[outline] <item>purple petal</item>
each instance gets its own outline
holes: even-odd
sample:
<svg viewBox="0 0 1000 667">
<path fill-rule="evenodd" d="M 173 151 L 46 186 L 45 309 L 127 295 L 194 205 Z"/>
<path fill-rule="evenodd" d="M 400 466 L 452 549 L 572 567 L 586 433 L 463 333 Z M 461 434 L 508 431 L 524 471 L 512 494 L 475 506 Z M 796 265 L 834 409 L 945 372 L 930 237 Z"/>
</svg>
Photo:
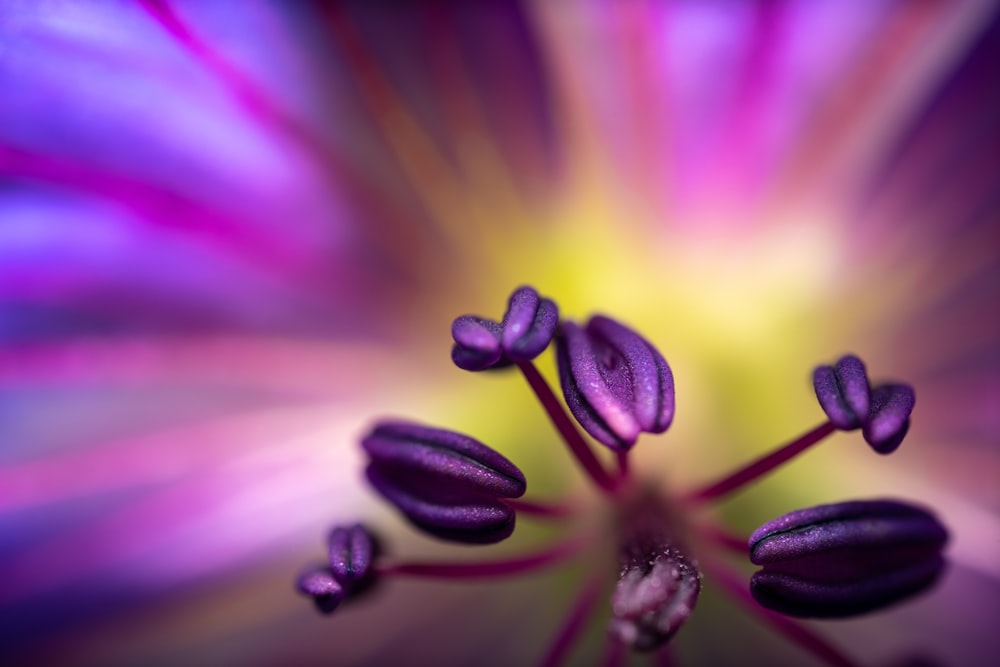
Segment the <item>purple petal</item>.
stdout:
<svg viewBox="0 0 1000 667">
<path fill-rule="evenodd" d="M 652 345 L 632 330 L 607 317 L 594 316 L 584 330 L 572 322 L 563 322 L 557 342 L 558 362 L 562 388 L 567 405 L 581 426 L 597 440 L 614 449 L 625 450 L 633 445 L 641 432 L 662 433 L 670 426 L 674 410 L 674 388 L 672 374 L 666 361 Z"/>
<path fill-rule="evenodd" d="M 376 552 L 376 543 L 372 534 L 363 526 L 359 524 L 349 526 L 338 526 L 333 529 L 328 538 L 330 569 L 335 579 L 343 585 L 349 587 L 368 578 L 372 571 L 373 562 Z"/>
<path fill-rule="evenodd" d="M 489 544 L 501 541 L 512 534 L 515 524 L 515 512 L 501 501 L 493 498 L 483 497 L 464 504 L 456 504 L 448 502 L 437 502 L 432 498 L 412 493 L 406 479 L 400 478 L 398 469 L 384 468 L 373 462 L 366 469 L 367 478 L 374 488 L 401 511 L 415 526 L 436 537 L 451 541 L 472 544 Z"/>
<path fill-rule="evenodd" d="M 472 438 L 456 432 L 405 422 L 380 422 L 361 443 L 373 463 L 385 470 L 391 469 L 397 472 L 394 476 L 406 481 L 409 490 L 436 500 L 478 500 L 481 496 L 514 498 L 523 495 L 526 489 L 524 474 L 510 461 L 492 449 Z"/>
<path fill-rule="evenodd" d="M 312 567 L 301 573 L 296 583 L 296 588 L 301 594 L 312 597 L 317 608 L 321 613 L 328 614 L 333 612 L 339 605 L 343 598 L 343 588 L 336 580 L 328 567 Z"/>
<path fill-rule="evenodd" d="M 846 355 L 837 362 L 835 367 L 821 366 L 814 370 L 813 378 L 814 388 L 821 406 L 834 426 L 841 430 L 850 430 L 860 427 L 869 413 L 870 394 L 869 385 L 864 365 L 858 357 L 851 355 Z"/>
<path fill-rule="evenodd" d="M 493 367 L 502 357 L 501 338 L 501 326 L 492 320 L 470 315 L 458 317 L 452 324 L 452 335 L 455 342 L 452 351 L 452 360 L 462 370 L 477 371 L 483 370 Z"/>
<path fill-rule="evenodd" d="M 506 356 L 516 362 L 531 361 L 545 350 L 554 337 L 558 323 L 558 308 L 552 300 L 540 298 L 536 290 L 530 287 L 520 287 L 512 294 L 502 324 L 502 347 Z"/>
<path fill-rule="evenodd" d="M 863 429 L 863 436 L 870 446 L 878 453 L 887 454 L 895 450 L 903 440 L 909 428 L 910 422 L 909 418 L 915 404 L 915 394 L 911 386 L 900 384 L 888 384 L 878 386 L 873 390 L 870 410 L 867 421 Z"/>
<path fill-rule="evenodd" d="M 791 615 L 822 617 L 848 616 L 883 607 L 915 593 L 930 585 L 943 568 L 942 549 L 947 540 L 947 531 L 932 513 L 917 506 L 890 500 L 848 502 L 821 506 L 796 511 L 764 524 L 750 537 L 750 559 L 764 568 L 751 579 L 751 590 L 762 605 Z"/>
</svg>

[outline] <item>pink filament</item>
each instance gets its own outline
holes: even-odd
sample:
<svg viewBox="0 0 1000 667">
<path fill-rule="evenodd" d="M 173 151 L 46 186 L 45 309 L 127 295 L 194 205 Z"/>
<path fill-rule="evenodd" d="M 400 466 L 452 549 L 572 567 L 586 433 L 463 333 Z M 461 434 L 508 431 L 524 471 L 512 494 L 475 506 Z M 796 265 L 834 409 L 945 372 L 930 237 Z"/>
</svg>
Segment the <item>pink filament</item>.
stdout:
<svg viewBox="0 0 1000 667">
<path fill-rule="evenodd" d="M 618 481 L 609 474 L 582 436 L 546 381 L 531 362 L 523 362 L 518 366 L 572 453 L 598 487 L 609 494 L 613 494 L 619 486 Z"/>
<path fill-rule="evenodd" d="M 836 429 L 831 422 L 825 422 L 793 441 L 741 468 L 720 480 L 686 495 L 683 500 L 699 502 L 716 499 L 735 491 L 762 476 L 806 450 L 832 433 Z"/>
</svg>

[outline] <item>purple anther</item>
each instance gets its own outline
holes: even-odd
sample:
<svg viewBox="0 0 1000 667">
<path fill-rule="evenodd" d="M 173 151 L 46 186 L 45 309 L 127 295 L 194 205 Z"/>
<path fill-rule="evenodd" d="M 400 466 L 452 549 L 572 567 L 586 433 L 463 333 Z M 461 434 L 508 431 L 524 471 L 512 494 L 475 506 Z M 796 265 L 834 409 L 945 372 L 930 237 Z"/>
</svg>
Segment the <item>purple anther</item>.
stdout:
<svg viewBox="0 0 1000 667">
<path fill-rule="evenodd" d="M 351 588 L 365 582 L 370 576 L 374 559 L 377 552 L 377 545 L 373 535 L 363 525 L 356 524 L 348 526 L 339 526 L 332 529 L 328 537 L 328 552 L 330 569 L 335 579 L 345 587 Z"/>
<path fill-rule="evenodd" d="M 842 502 L 795 511 L 765 524 L 755 531 L 749 541 L 751 562 L 763 566 L 751 579 L 751 593 L 762 606 L 793 616 L 808 617 L 846 617 L 873 611 L 925 590 L 935 581 L 944 569 L 943 548 L 947 540 L 947 531 L 934 515 L 918 506 L 891 500 Z"/>
<path fill-rule="evenodd" d="M 400 510 L 414 526 L 435 537 L 449 541 L 470 544 L 491 544 L 504 540 L 512 534 L 515 526 L 515 511 L 498 499 L 486 497 L 469 497 L 453 500 L 436 496 L 425 489 L 415 489 L 405 477 L 401 477 L 374 464 L 370 464 L 366 470 L 368 481 L 378 492 Z"/>
<path fill-rule="evenodd" d="M 371 459 L 366 473 L 371 484 L 417 526 L 436 536 L 455 541 L 474 543 L 496 542 L 510 536 L 514 523 L 514 511 L 500 498 L 516 498 L 524 494 L 527 486 L 522 472 L 509 460 L 485 445 L 463 434 L 406 422 L 381 422 L 361 443 Z"/>
<path fill-rule="evenodd" d="M 835 366 L 821 366 L 814 369 L 813 380 L 815 392 L 822 408 L 836 428 L 842 430 L 851 430 L 861 427 L 868 417 L 870 401 L 870 389 L 864 365 L 857 356 L 847 355 L 838 360 Z"/>
<path fill-rule="evenodd" d="M 499 324 L 494 321 L 471 315 L 458 317 L 452 324 L 452 335 L 455 342 L 452 351 L 453 362 L 462 370 L 479 371 L 496 366 L 502 357 L 501 338 L 502 330 Z"/>
<path fill-rule="evenodd" d="M 863 428 L 863 436 L 867 443 L 877 452 L 883 454 L 891 453 L 899 446 L 909 429 L 910 422 L 909 418 L 915 404 L 915 393 L 911 386 L 901 384 L 887 384 L 876 387 L 872 392 L 871 406 L 867 421 Z"/>
<path fill-rule="evenodd" d="M 553 301 L 541 297 L 533 288 L 524 286 L 514 291 L 510 297 L 508 307 L 502 322 L 502 347 L 507 358 L 515 362 L 524 362 L 532 360 L 544 351 L 554 337 L 558 324 L 558 308 Z"/>
<path fill-rule="evenodd" d="M 557 337 L 557 357 L 561 384 L 567 405 L 581 426 L 598 441 L 617 451 L 625 451 L 633 445 L 641 432 L 662 433 L 670 426 L 674 411 L 674 386 L 671 370 L 662 355 L 646 340 L 630 329 L 607 317 L 595 315 L 584 329 L 571 322 L 564 322 Z"/>
<path fill-rule="evenodd" d="M 312 598 L 317 609 L 324 614 L 330 614 L 338 607 L 344 596 L 343 588 L 334 577 L 330 569 L 326 567 L 314 566 L 302 572 L 296 581 L 296 588 L 302 594 Z"/>
<path fill-rule="evenodd" d="M 391 469 L 406 474 L 416 487 L 426 488 L 429 492 L 456 498 L 487 496 L 513 498 L 522 496 L 527 488 L 523 473 L 505 457 L 477 440 L 460 433 L 403 421 L 385 421 L 377 424 L 371 433 L 363 439 L 362 444 L 372 463 L 383 469 Z"/>
<path fill-rule="evenodd" d="M 541 298 L 536 290 L 523 285 L 512 293 L 502 322 L 474 315 L 464 315 L 453 321 L 452 334 L 455 344 L 452 350 L 452 359 L 457 366 L 465 370 L 478 371 L 507 366 L 511 364 L 531 361 L 545 350 L 554 337 L 558 322 L 558 308 L 554 302 L 546 298 Z"/>
</svg>

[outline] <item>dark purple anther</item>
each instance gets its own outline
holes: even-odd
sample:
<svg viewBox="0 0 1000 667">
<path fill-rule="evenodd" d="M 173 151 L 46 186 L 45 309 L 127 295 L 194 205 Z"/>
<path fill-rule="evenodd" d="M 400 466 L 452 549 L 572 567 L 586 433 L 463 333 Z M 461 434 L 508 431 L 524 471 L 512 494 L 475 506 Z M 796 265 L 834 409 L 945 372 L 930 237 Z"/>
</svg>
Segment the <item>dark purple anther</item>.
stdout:
<svg viewBox="0 0 1000 667">
<path fill-rule="evenodd" d="M 452 335 L 455 342 L 452 351 L 453 362 L 462 370 L 481 371 L 495 366 L 500 362 L 503 353 L 501 345 L 502 327 L 492 320 L 470 315 L 458 317 L 452 324 Z"/>
<path fill-rule="evenodd" d="M 377 549 L 373 535 L 362 525 L 357 524 L 349 526 L 340 526 L 333 528 L 328 537 L 328 549 L 330 569 L 335 579 L 344 586 L 349 588 L 365 582 L 370 576 Z"/>
<path fill-rule="evenodd" d="M 510 297 L 506 313 L 501 323 L 475 315 L 464 315 L 453 321 L 452 334 L 455 344 L 452 350 L 452 359 L 457 366 L 465 370 L 479 371 L 532 360 L 544 351 L 554 337 L 558 322 L 558 308 L 553 301 L 543 298 L 531 287 L 524 286 L 515 290 Z"/>
<path fill-rule="evenodd" d="M 942 551 L 947 539 L 946 529 L 931 513 L 917 506 L 890 500 L 873 500 L 839 503 L 795 511 L 765 524 L 754 532 L 749 541 L 751 562 L 764 567 L 751 578 L 751 593 L 762 606 L 793 616 L 808 617 L 846 617 L 879 609 L 922 591 L 936 580 L 945 567 Z"/>
<path fill-rule="evenodd" d="M 910 422 L 909 418 L 915 404 L 915 395 L 911 386 L 899 384 L 887 384 L 876 387 L 872 392 L 871 405 L 868 419 L 863 428 L 863 436 L 870 446 L 878 453 L 887 454 L 895 450 L 903 440 L 909 428 Z"/>
<path fill-rule="evenodd" d="M 666 361 L 652 345 L 632 330 L 607 317 L 595 315 L 584 329 L 571 322 L 563 322 L 557 340 L 557 357 L 561 383 L 566 403 L 581 426 L 597 440 L 615 450 L 624 451 L 633 445 L 641 432 L 662 433 L 670 426 L 674 411 L 674 385 L 671 371 Z"/>
<path fill-rule="evenodd" d="M 509 537 L 514 527 L 514 511 L 500 499 L 521 497 L 526 489 L 525 478 L 519 469 L 507 459 L 482 443 L 462 434 L 406 422 L 382 422 L 361 442 L 371 461 L 365 473 L 372 485 L 420 528 L 443 539 L 469 543 L 493 543 Z"/>
<path fill-rule="evenodd" d="M 834 367 L 828 366 L 817 367 L 813 374 L 814 389 L 821 406 L 833 425 L 839 430 L 851 430 L 861 427 L 868 415 L 870 402 L 870 389 L 864 365 L 857 356 L 848 355 L 841 358 Z"/>
<path fill-rule="evenodd" d="M 502 346 L 506 357 L 515 362 L 524 362 L 532 360 L 544 351 L 554 337 L 558 323 L 558 309 L 553 301 L 541 298 L 532 287 L 520 287 L 512 293 L 502 324 Z"/>
<path fill-rule="evenodd" d="M 301 573 L 296 583 L 297 590 L 301 593 L 312 598 L 316 607 L 321 613 L 330 614 L 338 607 L 344 596 L 343 588 L 334 577 L 329 568 L 325 567 L 311 567 Z"/>
</svg>

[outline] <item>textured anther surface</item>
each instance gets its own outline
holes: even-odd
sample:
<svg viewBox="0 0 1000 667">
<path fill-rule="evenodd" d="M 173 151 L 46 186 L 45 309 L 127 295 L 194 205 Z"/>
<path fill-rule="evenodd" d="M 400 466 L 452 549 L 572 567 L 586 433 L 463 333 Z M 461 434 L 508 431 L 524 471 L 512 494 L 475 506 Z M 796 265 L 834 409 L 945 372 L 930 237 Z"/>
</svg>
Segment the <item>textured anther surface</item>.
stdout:
<svg viewBox="0 0 1000 667">
<path fill-rule="evenodd" d="M 452 325 L 452 336 L 455 342 L 452 351 L 453 362 L 463 370 L 480 371 L 533 360 L 546 349 L 554 337 L 558 324 L 558 307 L 552 300 L 540 297 L 535 288 L 523 286 L 516 289 L 509 298 L 507 309 L 501 322 L 475 315 L 464 315 L 455 319 Z"/>
<path fill-rule="evenodd" d="M 820 366 L 814 370 L 813 381 L 815 392 L 821 406 L 834 426 L 841 430 L 851 430 L 861 427 L 868 415 L 870 403 L 870 391 L 865 366 L 857 356 L 847 355 L 838 360 L 835 366 Z"/>
<path fill-rule="evenodd" d="M 394 475 L 392 470 L 385 470 L 369 464 L 366 473 L 369 483 L 404 514 L 414 525 L 430 535 L 449 541 L 471 544 L 489 544 L 498 542 L 510 536 L 515 528 L 515 512 L 500 500 L 486 496 L 464 498 L 460 501 L 414 489 L 405 479 Z"/>
<path fill-rule="evenodd" d="M 378 424 L 361 443 L 372 462 L 381 468 L 398 470 L 409 478 L 415 487 L 426 487 L 428 491 L 447 495 L 475 497 L 479 495 L 514 498 L 523 495 L 527 486 L 523 473 L 505 457 L 482 443 L 464 434 L 402 421 L 386 421 Z"/>
<path fill-rule="evenodd" d="M 899 446 L 909 429 L 910 423 L 909 417 L 915 405 L 915 394 L 911 386 L 900 384 L 884 384 L 873 389 L 869 417 L 863 428 L 863 437 L 876 452 L 883 454 L 891 453 Z"/>
<path fill-rule="evenodd" d="M 330 568 L 333 575 L 341 584 L 349 585 L 361 582 L 370 574 L 376 550 L 376 543 L 371 533 L 360 524 L 355 524 L 350 526 L 338 526 L 331 531 L 328 538 L 328 549 Z"/>
<path fill-rule="evenodd" d="M 750 538 L 751 561 L 764 567 L 751 578 L 751 592 L 763 606 L 791 615 L 809 617 L 835 617 L 855 615 L 883 607 L 923 590 L 938 577 L 944 566 L 942 552 L 948 533 L 932 513 L 915 505 L 891 500 L 871 500 L 824 505 L 792 512 L 767 523 L 756 530 Z"/>
<path fill-rule="evenodd" d="M 463 434 L 406 422 L 381 422 L 361 443 L 371 459 L 366 474 L 372 486 L 424 531 L 444 539 L 470 543 L 487 543 L 499 541 L 510 535 L 514 525 L 514 511 L 500 499 L 521 497 L 526 489 L 525 478 L 519 469 L 507 459 L 487 446 Z"/>
<path fill-rule="evenodd" d="M 554 337 L 558 324 L 558 308 L 554 302 L 540 297 L 534 289 L 529 287 L 520 287 L 512 294 L 502 324 L 502 347 L 506 357 L 516 362 L 523 362 L 532 360 L 544 351 Z"/>
<path fill-rule="evenodd" d="M 476 371 L 485 370 L 496 365 L 502 358 L 501 337 L 502 331 L 499 324 L 491 320 L 471 315 L 458 317 L 452 324 L 452 336 L 455 342 L 452 351 L 453 362 L 462 370 Z"/>
<path fill-rule="evenodd" d="M 628 450 L 642 432 L 661 433 L 669 428 L 674 412 L 674 387 L 672 374 L 666 361 L 650 343 L 630 329 L 607 317 L 594 316 L 584 329 L 571 322 L 562 323 L 557 342 L 557 356 L 561 385 L 567 405 L 581 426 L 598 441 L 616 450 Z"/>
<path fill-rule="evenodd" d="M 338 607 L 344 596 L 342 585 L 334 577 L 329 568 L 323 567 L 311 567 L 301 573 L 297 580 L 296 585 L 297 590 L 304 595 L 312 597 L 317 609 L 324 614 L 330 614 Z"/>
<path fill-rule="evenodd" d="M 700 592 L 701 576 L 694 564 L 678 549 L 669 546 L 624 564 L 612 597 L 612 617 L 608 629 L 625 644 L 638 651 L 650 651 L 666 643 L 691 615 Z"/>
</svg>

